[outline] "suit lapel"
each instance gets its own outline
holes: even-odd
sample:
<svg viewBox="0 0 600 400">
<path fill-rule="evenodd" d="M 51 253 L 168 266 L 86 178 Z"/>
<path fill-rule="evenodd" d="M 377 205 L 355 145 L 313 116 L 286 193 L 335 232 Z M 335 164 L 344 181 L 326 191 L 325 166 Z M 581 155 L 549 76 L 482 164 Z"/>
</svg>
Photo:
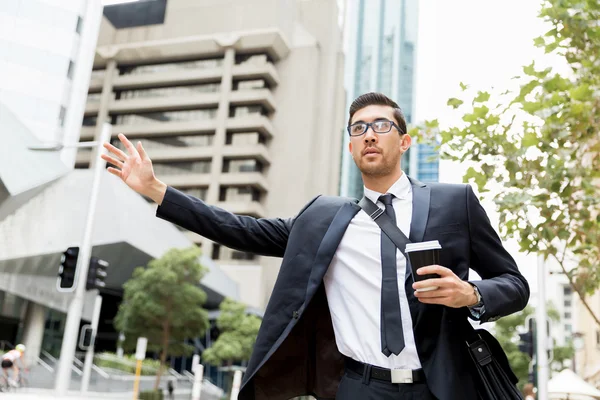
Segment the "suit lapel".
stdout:
<svg viewBox="0 0 600 400">
<path fill-rule="evenodd" d="M 355 202 L 346 202 L 339 208 L 323 238 L 315 256 L 310 276 L 306 294 L 306 300 L 309 300 L 320 285 L 338 246 L 350 222 L 361 208 Z"/>
<path fill-rule="evenodd" d="M 413 196 L 412 203 L 412 213 L 409 238 L 411 242 L 421 242 L 423 239 L 429 215 L 430 197 L 430 188 L 426 185 L 415 179 L 409 178 L 411 182 Z M 412 273 L 408 260 L 407 259 L 406 280 Z"/>
</svg>

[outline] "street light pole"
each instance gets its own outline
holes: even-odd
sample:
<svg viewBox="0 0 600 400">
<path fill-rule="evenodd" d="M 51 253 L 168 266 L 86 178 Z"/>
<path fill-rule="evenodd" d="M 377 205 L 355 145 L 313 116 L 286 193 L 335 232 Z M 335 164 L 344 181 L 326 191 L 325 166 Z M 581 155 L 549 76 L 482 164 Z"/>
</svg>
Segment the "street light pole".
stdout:
<svg viewBox="0 0 600 400">
<path fill-rule="evenodd" d="M 548 355 L 548 334 L 546 328 L 546 320 L 547 316 L 546 305 L 546 281 L 547 277 L 546 270 L 546 264 L 543 255 L 539 254 L 538 258 L 538 303 L 536 309 L 537 335 L 537 347 L 536 352 L 538 375 L 537 374 L 538 386 L 537 398 L 541 400 L 548 400 L 548 395 L 549 364 Z"/>
<path fill-rule="evenodd" d="M 102 174 L 106 163 L 100 156 L 103 152 L 103 148 L 100 144 L 110 140 L 112 128 L 110 124 L 104 123 L 98 143 L 96 154 L 96 160 L 94 164 L 94 175 L 89 202 L 88 212 L 83 239 L 80 248 L 75 280 L 75 290 L 74 295 L 69 305 L 62 344 L 59 363 L 55 383 L 55 391 L 57 396 L 64 397 L 69 389 L 71 374 L 71 369 L 75 353 L 85 295 L 87 275 L 90 261 L 92 246 L 92 235 L 94 219 Z"/>
</svg>

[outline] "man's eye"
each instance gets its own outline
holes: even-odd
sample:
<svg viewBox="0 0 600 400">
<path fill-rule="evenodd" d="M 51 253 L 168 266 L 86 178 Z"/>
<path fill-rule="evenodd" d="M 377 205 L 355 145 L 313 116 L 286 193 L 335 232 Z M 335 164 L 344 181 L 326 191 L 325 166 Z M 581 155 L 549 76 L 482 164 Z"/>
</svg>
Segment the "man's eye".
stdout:
<svg viewBox="0 0 600 400">
<path fill-rule="evenodd" d="M 359 133 L 364 131 L 365 124 L 358 124 L 358 125 L 354 125 L 352 128 L 353 133 Z"/>
</svg>

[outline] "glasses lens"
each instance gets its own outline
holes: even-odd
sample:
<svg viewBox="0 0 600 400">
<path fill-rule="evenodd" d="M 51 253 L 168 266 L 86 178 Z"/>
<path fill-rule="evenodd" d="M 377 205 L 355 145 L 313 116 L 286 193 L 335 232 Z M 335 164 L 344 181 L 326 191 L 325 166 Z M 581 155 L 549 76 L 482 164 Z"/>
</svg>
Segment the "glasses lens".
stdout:
<svg viewBox="0 0 600 400">
<path fill-rule="evenodd" d="M 359 124 L 355 124 L 350 127 L 350 134 L 353 135 L 360 135 L 365 132 L 366 124 L 362 123 L 357 123 Z"/>
<path fill-rule="evenodd" d="M 375 132 L 382 133 L 388 132 L 391 130 L 392 124 L 390 121 L 376 121 L 372 125 Z"/>
</svg>

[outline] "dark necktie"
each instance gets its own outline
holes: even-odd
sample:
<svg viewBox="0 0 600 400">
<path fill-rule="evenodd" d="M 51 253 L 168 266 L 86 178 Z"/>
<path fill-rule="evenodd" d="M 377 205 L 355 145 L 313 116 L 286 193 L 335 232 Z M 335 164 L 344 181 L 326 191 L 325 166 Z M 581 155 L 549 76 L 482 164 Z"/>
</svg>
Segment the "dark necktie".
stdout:
<svg viewBox="0 0 600 400">
<path fill-rule="evenodd" d="M 383 354 L 389 357 L 392 354 L 397 355 L 404 349 L 405 345 L 402 324 L 397 273 L 396 254 L 396 246 L 382 230 L 381 235 L 382 288 L 381 291 L 381 341 Z M 386 194 L 379 197 L 379 199 L 385 206 L 385 211 L 389 218 L 396 224 L 396 219 L 394 210 L 392 204 L 393 194 Z"/>
</svg>

